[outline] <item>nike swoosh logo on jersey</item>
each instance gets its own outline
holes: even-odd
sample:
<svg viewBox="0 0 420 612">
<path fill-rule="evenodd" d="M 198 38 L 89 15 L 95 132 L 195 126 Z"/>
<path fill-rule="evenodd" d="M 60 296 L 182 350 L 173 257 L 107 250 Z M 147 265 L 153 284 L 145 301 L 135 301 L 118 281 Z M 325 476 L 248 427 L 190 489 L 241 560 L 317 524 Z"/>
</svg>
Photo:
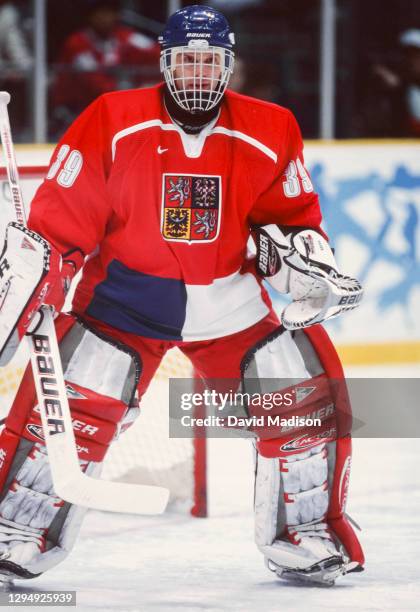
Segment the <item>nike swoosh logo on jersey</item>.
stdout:
<svg viewBox="0 0 420 612">
<path fill-rule="evenodd" d="M 160 144 L 157 149 L 158 154 L 161 154 L 167 151 L 169 150 L 166 148 L 161 148 Z"/>
</svg>

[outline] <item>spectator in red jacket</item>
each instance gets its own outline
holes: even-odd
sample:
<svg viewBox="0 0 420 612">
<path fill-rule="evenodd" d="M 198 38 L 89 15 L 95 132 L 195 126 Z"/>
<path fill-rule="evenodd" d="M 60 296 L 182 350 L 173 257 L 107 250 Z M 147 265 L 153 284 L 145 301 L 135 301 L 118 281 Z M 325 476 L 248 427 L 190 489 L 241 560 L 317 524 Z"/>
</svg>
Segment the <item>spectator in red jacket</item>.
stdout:
<svg viewBox="0 0 420 612">
<path fill-rule="evenodd" d="M 108 91 L 135 87 L 154 83 L 159 80 L 159 74 L 156 68 L 159 56 L 159 45 L 151 38 L 119 23 L 119 2 L 115 0 L 91 0 L 88 7 L 86 27 L 73 33 L 65 40 L 60 54 L 51 98 L 53 110 L 54 136 L 58 136 L 79 113 L 98 96 Z"/>
</svg>

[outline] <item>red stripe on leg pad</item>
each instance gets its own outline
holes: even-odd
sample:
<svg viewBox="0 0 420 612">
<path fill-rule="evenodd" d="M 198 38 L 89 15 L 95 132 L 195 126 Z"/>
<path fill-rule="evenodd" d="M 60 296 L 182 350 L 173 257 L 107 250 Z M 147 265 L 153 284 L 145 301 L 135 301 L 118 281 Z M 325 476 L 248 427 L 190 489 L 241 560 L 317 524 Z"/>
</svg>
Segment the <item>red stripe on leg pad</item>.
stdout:
<svg viewBox="0 0 420 612">
<path fill-rule="evenodd" d="M 328 519 L 329 526 L 345 548 L 351 560 L 357 562 L 363 566 L 365 559 L 360 543 L 352 527 L 345 516 L 342 516 L 336 519 Z"/>
</svg>

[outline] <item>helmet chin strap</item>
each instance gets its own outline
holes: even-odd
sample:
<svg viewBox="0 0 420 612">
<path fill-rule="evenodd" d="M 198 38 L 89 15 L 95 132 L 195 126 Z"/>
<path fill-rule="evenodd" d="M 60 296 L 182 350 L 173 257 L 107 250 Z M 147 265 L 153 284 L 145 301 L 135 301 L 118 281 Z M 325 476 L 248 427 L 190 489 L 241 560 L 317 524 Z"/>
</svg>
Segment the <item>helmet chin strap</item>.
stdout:
<svg viewBox="0 0 420 612">
<path fill-rule="evenodd" d="M 166 108 L 172 119 L 177 124 L 188 134 L 197 134 L 218 115 L 223 98 L 214 107 L 207 111 L 190 112 L 180 107 L 172 96 L 168 88 L 165 83 L 164 92 L 164 99 Z"/>
</svg>

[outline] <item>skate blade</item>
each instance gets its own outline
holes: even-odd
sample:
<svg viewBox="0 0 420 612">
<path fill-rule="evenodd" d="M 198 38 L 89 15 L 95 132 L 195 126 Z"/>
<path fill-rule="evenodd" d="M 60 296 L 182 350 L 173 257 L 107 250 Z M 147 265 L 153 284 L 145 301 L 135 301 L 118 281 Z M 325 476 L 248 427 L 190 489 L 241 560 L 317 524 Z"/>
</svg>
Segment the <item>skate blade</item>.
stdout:
<svg viewBox="0 0 420 612">
<path fill-rule="evenodd" d="M 11 583 L 14 579 L 28 579 L 35 578 L 41 574 L 35 574 L 30 572 L 24 568 L 17 564 L 8 560 L 4 560 L 0 560 L 0 581 L 7 582 Z"/>
<path fill-rule="evenodd" d="M 309 585 L 328 587 L 334 586 L 336 579 L 346 573 L 346 567 L 342 558 L 334 556 L 306 568 L 288 568 L 280 566 L 271 561 L 267 561 L 267 566 L 271 571 L 275 572 L 280 579 L 287 581 Z"/>
</svg>

